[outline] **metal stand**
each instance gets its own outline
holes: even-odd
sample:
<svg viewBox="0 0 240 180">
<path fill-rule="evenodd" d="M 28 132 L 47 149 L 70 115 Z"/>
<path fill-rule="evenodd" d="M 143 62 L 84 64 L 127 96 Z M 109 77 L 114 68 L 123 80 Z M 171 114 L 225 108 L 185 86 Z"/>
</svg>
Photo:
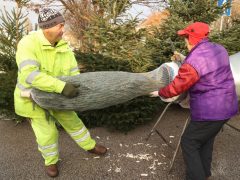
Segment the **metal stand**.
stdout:
<svg viewBox="0 0 240 180">
<path fill-rule="evenodd" d="M 177 145 L 176 149 L 173 148 L 170 144 L 164 137 L 156 128 L 159 123 L 161 120 L 163 116 L 164 115 L 171 104 L 175 102 L 171 102 L 169 103 L 168 103 L 159 117 L 157 121 L 154 125 L 147 137 L 146 140 L 147 141 L 148 141 L 150 137 L 154 132 L 155 131 L 161 138 L 166 144 L 174 150 L 174 153 L 172 159 L 170 163 L 169 173 L 171 173 L 173 166 L 174 163 L 178 152 L 180 147 L 181 138 L 188 124 L 190 119 L 190 114 L 186 120 L 184 125 L 179 139 Z M 237 128 L 228 123 L 226 123 L 226 125 L 235 130 L 239 132 L 240 132 L 240 129 Z"/>
<path fill-rule="evenodd" d="M 169 102 L 171 103 L 168 103 L 159 117 L 157 121 L 154 125 L 147 137 L 146 140 L 147 141 L 148 141 L 151 135 L 155 132 L 156 132 L 167 145 L 174 150 L 173 158 L 172 159 L 170 163 L 170 166 L 169 173 L 171 172 L 173 165 L 175 161 L 176 156 L 179 150 L 181 140 L 181 136 L 182 136 L 186 128 L 190 118 L 190 116 L 188 116 L 188 118 L 186 120 L 182 130 L 181 135 L 177 144 L 177 146 L 175 150 L 170 144 L 164 137 L 156 128 L 159 123 L 169 107 L 173 102 Z"/>
<path fill-rule="evenodd" d="M 235 130 L 239 132 L 240 132 L 240 129 L 237 128 L 227 122 L 226 124 L 225 122 L 226 125 Z"/>
<path fill-rule="evenodd" d="M 176 156 L 178 152 L 180 146 L 181 138 L 185 130 L 190 119 L 190 116 L 188 116 L 188 118 L 186 120 L 183 128 L 178 142 L 177 145 L 177 146 L 172 159 L 170 163 L 170 166 L 169 173 L 171 173 L 173 165 L 175 161 Z"/>
<path fill-rule="evenodd" d="M 156 131 L 156 129 L 155 129 L 158 124 L 161 120 L 163 116 L 168 108 L 172 103 L 171 101 L 170 103 L 168 103 L 159 117 L 157 121 L 154 125 L 147 137 L 146 140 L 147 142 L 152 134 L 153 134 L 154 130 Z"/>
<path fill-rule="evenodd" d="M 182 136 L 186 128 L 188 123 L 189 123 L 190 117 L 190 115 L 186 120 L 184 126 L 182 130 L 181 135 L 178 142 L 177 146 L 172 159 L 170 164 L 169 173 L 171 173 L 173 165 L 175 161 L 176 156 L 179 150 L 181 139 Z M 237 128 L 228 123 L 225 123 L 226 125 L 235 130 L 239 132 L 240 132 L 240 129 Z"/>
<path fill-rule="evenodd" d="M 150 137 L 154 132 L 155 131 L 167 145 L 173 149 L 174 149 L 170 144 L 164 137 L 157 129 L 155 129 L 158 124 L 161 120 L 166 111 L 173 102 L 171 102 L 167 104 L 160 116 L 157 121 L 154 125 L 147 137 L 146 140 L 147 141 L 148 141 Z"/>
</svg>

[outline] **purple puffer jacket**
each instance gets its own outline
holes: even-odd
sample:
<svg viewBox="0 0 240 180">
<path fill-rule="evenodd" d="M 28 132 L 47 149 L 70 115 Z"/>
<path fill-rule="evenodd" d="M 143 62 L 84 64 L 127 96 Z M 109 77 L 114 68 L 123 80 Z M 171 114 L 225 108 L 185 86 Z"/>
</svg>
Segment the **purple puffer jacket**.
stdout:
<svg viewBox="0 0 240 180">
<path fill-rule="evenodd" d="M 186 58 L 184 62 L 190 64 L 197 71 L 200 78 L 195 85 L 192 86 L 189 91 L 190 95 L 190 99 L 191 119 L 194 121 L 210 121 L 223 120 L 228 119 L 235 115 L 238 111 L 238 102 L 235 87 L 233 76 L 230 68 L 229 57 L 227 52 L 223 46 L 211 42 L 210 43 L 208 39 L 204 39 L 192 49 Z"/>
</svg>

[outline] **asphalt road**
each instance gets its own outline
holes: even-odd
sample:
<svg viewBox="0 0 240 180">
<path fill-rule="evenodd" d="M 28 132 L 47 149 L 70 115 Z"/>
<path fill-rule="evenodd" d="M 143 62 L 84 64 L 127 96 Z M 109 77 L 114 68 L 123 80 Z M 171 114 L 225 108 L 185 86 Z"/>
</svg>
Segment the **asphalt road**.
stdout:
<svg viewBox="0 0 240 180">
<path fill-rule="evenodd" d="M 61 160 L 59 164 L 60 175 L 54 179 L 72 180 L 96 180 L 101 179 L 108 180 L 148 180 L 152 179 L 167 180 L 180 180 L 184 179 L 185 169 L 181 153 L 181 151 L 177 154 L 175 162 L 171 173 L 169 175 L 169 167 L 173 154 L 173 150 L 164 143 L 164 142 L 156 133 L 152 135 L 148 141 L 145 140 L 154 123 L 140 126 L 126 134 L 115 131 L 110 131 L 105 128 L 96 128 L 90 129 L 92 137 L 96 139 L 98 143 L 102 144 L 109 148 L 107 155 L 100 157 L 88 153 L 79 148 L 64 130 L 60 129 L 60 136 L 59 140 Z M 27 121 L 16 126 L 14 122 L 5 120 L 7 117 L 0 117 L 0 180 L 23 180 L 52 179 L 45 175 L 43 159 L 38 151 L 34 135 L 30 126 Z M 211 180 L 240 180 L 240 157 L 239 153 L 240 145 L 240 133 L 225 124 L 223 132 L 219 133 L 215 141 L 213 162 L 212 170 L 213 176 Z M 188 115 L 188 111 L 174 104 L 167 112 L 162 121 L 158 124 L 157 128 L 172 146 L 175 148 L 180 136 L 183 125 Z M 240 129 L 240 116 L 236 116 L 229 123 L 235 127 Z"/>
</svg>

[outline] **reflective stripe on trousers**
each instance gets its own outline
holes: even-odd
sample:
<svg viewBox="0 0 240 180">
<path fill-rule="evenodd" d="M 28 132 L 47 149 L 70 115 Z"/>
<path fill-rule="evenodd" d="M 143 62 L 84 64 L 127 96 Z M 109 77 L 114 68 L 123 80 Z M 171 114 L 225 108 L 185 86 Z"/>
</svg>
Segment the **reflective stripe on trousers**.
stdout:
<svg viewBox="0 0 240 180">
<path fill-rule="evenodd" d="M 38 148 L 42 155 L 45 160 L 45 165 L 56 164 L 59 159 L 58 146 L 58 131 L 55 125 L 55 121 L 47 121 L 45 117 L 41 117 L 43 118 L 33 118 L 31 121 L 31 125 L 35 134 L 38 145 Z M 72 111 L 53 111 L 52 114 L 64 128 L 67 132 L 72 138 L 82 149 L 87 150 L 93 149 L 96 143 L 91 137 L 89 132 L 82 122 L 78 117 L 76 113 Z"/>
<path fill-rule="evenodd" d="M 38 150 L 43 154 L 41 155 L 45 158 L 51 157 L 58 156 L 59 152 L 58 154 L 58 147 L 56 142 L 55 144 L 54 144 L 43 146 L 38 145 Z"/>
<path fill-rule="evenodd" d="M 45 165 L 47 165 L 56 164 L 59 159 L 58 146 L 58 133 L 57 129 L 55 125 L 55 122 L 51 121 L 48 122 L 45 118 L 33 118 L 35 119 L 31 119 L 31 125 L 33 129 L 34 133 L 36 137 L 36 140 L 38 144 L 38 150 L 41 152 L 42 156 L 45 160 Z"/>
</svg>

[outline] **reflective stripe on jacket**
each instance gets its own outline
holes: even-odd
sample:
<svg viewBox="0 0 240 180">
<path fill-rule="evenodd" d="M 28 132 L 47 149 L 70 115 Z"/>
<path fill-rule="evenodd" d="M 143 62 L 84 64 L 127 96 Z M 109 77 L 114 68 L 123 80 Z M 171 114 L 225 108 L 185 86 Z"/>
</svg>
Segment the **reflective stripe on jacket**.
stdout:
<svg viewBox="0 0 240 180">
<path fill-rule="evenodd" d="M 76 60 L 72 51 L 68 45 L 64 40 L 60 40 L 56 46 L 52 47 L 48 40 L 45 37 L 41 29 L 28 35 L 22 38 L 18 45 L 16 56 L 16 59 L 18 67 L 18 81 L 14 92 L 15 110 L 17 114 L 26 117 L 40 117 L 44 115 L 44 111 L 40 107 L 36 106 L 33 110 L 33 105 L 30 99 L 25 97 L 20 96 L 21 91 L 28 90 L 33 87 L 45 91 L 50 92 L 61 93 L 66 83 L 58 79 L 55 77 L 62 76 L 69 76 L 78 74 L 79 72 Z"/>
</svg>

